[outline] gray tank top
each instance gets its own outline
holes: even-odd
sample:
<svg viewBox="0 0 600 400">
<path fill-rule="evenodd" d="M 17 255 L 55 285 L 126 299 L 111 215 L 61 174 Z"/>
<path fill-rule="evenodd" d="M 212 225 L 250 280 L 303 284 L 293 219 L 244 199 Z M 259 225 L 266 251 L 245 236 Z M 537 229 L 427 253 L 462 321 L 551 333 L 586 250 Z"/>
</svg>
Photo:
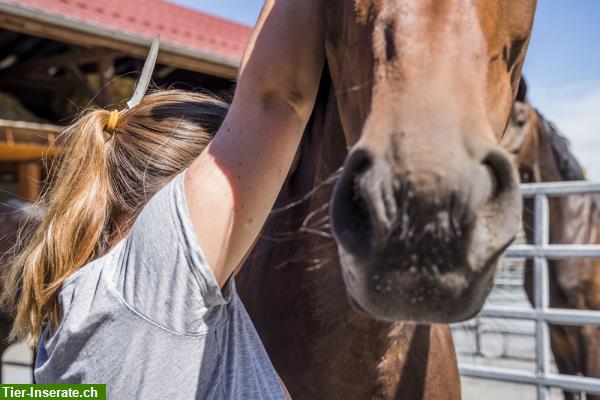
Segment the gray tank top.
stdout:
<svg viewBox="0 0 600 400">
<path fill-rule="evenodd" d="M 221 291 L 197 241 L 185 201 L 182 172 L 152 198 L 138 217 L 129 235 L 104 256 L 86 265 L 66 280 L 58 294 L 62 318 L 56 330 L 45 329 L 40 341 L 35 367 L 35 378 L 37 383 L 106 383 L 107 398 L 112 400 L 129 399 L 286 399 L 287 395 L 236 292 L 233 278 Z"/>
</svg>

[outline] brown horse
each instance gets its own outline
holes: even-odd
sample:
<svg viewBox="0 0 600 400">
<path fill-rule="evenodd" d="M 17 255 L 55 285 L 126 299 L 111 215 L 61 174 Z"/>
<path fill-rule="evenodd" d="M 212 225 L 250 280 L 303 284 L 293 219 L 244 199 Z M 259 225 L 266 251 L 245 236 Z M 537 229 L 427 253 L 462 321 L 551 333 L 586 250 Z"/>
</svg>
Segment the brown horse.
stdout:
<svg viewBox="0 0 600 400">
<path fill-rule="evenodd" d="M 584 180 L 583 170 L 570 150 L 566 139 L 559 134 L 554 126 L 529 104 L 526 98 L 526 88 L 523 80 L 502 144 L 513 153 L 523 182 L 539 182 Z M 550 307 L 591 310 L 600 310 L 600 260 L 589 259 L 549 260 Z M 560 244 L 600 244 L 600 194 L 550 198 L 549 202 L 550 220 L 550 242 Z M 551 346 L 558 369 L 562 373 L 600 378 L 600 328 L 589 326 L 573 326 L 551 325 L 550 330 Z M 527 239 L 530 243 L 533 237 L 532 226 L 533 203 L 529 200 L 524 206 L 523 217 Z M 528 259 L 525 272 L 525 288 L 529 298 L 533 303 L 532 261 Z M 578 399 L 579 394 L 565 392 L 565 399 Z M 587 395 L 588 399 L 600 400 L 600 396 Z"/>
<path fill-rule="evenodd" d="M 27 222 L 39 220 L 41 217 L 39 210 L 32 208 L 30 204 L 16 198 L 12 198 L 4 203 L 0 203 L 0 292 L 4 291 L 4 280 L 8 273 L 11 255 L 17 242 L 17 234 L 20 228 Z M 0 310 L 0 361 L 4 352 L 10 344 L 8 339 L 12 323 L 12 318 L 7 310 Z M 0 382 L 2 382 L 2 372 L 0 367 Z"/>
<path fill-rule="evenodd" d="M 517 175 L 506 152 L 497 143 L 507 124 L 518 84 L 533 19 L 535 1 L 423 0 L 329 0 L 315 3 L 314 11 L 321 14 L 327 63 L 313 115 L 302 142 L 297 159 L 259 241 L 236 280 L 239 291 L 276 368 L 294 399 L 460 399 L 460 384 L 452 340 L 447 322 L 469 318 L 479 310 L 493 283 L 500 256 L 517 231 L 521 210 Z"/>
</svg>

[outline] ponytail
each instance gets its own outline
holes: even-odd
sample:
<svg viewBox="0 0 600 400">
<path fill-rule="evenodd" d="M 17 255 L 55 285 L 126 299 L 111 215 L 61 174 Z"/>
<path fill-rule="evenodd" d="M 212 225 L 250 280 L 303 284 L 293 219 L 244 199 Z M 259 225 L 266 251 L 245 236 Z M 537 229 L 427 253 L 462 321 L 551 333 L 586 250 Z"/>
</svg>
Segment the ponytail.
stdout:
<svg viewBox="0 0 600 400">
<path fill-rule="evenodd" d="M 46 214 L 41 223 L 32 233 L 30 244 L 15 258 L 8 282 L 22 283 L 20 300 L 18 304 L 12 335 L 16 337 L 21 336 L 21 327 L 27 327 L 26 339 L 30 342 L 35 342 L 46 322 L 57 323 L 59 319 L 57 295 L 63 282 L 76 270 L 102 252 L 106 245 L 106 238 L 102 237 L 108 223 L 111 195 L 107 167 L 107 148 L 111 144 L 105 140 L 104 128 L 108 117 L 107 111 L 91 111 L 64 132 L 63 154 L 58 162 L 60 166 L 55 172 L 52 190 L 43 194 L 40 202 L 46 209 Z M 7 285 L 4 295 L 8 296 L 18 288 L 14 285 Z"/>
</svg>

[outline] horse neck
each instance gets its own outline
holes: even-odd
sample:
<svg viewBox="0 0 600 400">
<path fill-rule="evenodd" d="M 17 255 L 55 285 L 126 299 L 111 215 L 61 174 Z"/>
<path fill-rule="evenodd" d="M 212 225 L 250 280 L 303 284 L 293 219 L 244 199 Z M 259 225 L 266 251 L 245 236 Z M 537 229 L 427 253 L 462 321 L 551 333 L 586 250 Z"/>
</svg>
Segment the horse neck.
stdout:
<svg viewBox="0 0 600 400">
<path fill-rule="evenodd" d="M 600 200 L 600 195 L 570 195 L 549 198 L 550 238 L 550 243 L 589 243 L 594 239 L 590 236 L 596 236 L 591 230 L 596 230 L 592 222 L 595 218 Z M 555 153 L 563 153 L 559 156 L 577 163 L 575 156 L 570 151 L 564 142 L 560 149 L 557 140 L 565 140 L 556 137 L 557 133 L 552 131 L 553 127 L 543 116 L 536 111 L 537 120 L 536 127 L 536 146 L 535 153 L 537 157 L 535 164 L 540 172 L 536 178 L 543 182 L 579 180 L 580 172 L 568 170 L 558 165 Z M 533 217 L 534 211 L 533 200 L 526 200 L 524 205 L 523 218 L 527 241 L 531 243 L 533 239 Z"/>
<path fill-rule="evenodd" d="M 428 383 L 440 377 L 451 380 L 458 377 L 451 335 L 447 326 L 417 326 L 410 324 L 379 321 L 354 310 L 349 304 L 343 279 L 336 245 L 332 236 L 324 237 L 322 233 L 329 233 L 328 222 L 329 201 L 333 190 L 333 185 L 327 185 L 313 194 L 303 222 L 306 226 L 311 227 L 312 221 L 328 221 L 322 225 L 326 231 L 321 231 L 318 223 L 313 234 L 304 235 L 300 248 L 306 256 L 303 263 L 295 265 L 302 270 L 302 283 L 306 288 L 305 295 L 312 311 L 311 318 L 315 319 L 319 328 L 313 331 L 313 357 L 321 361 L 320 368 L 312 368 L 312 373 L 326 377 L 334 375 L 346 383 L 333 385 L 333 392 L 327 397 L 325 391 L 328 383 L 324 381 L 320 394 L 328 398 L 403 398 L 419 399 L 438 398 L 427 391 L 435 386 Z M 326 103 L 321 105 L 321 114 L 315 116 L 302 148 L 303 153 L 296 179 L 311 175 L 313 189 L 329 181 L 333 174 L 338 171 L 346 156 L 347 150 L 335 98 L 330 92 L 326 98 Z M 429 357 L 443 357 L 448 363 L 444 371 L 427 365 Z M 372 385 L 363 385 L 366 377 Z M 407 391 L 402 395 L 397 394 L 399 390 Z"/>
</svg>

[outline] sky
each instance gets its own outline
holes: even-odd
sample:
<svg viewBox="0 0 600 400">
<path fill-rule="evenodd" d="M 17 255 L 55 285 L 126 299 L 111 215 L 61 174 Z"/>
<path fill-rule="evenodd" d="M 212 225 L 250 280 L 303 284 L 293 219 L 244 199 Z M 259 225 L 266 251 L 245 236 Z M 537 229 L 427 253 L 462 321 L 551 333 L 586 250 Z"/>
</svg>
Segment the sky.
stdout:
<svg viewBox="0 0 600 400">
<path fill-rule="evenodd" d="M 590 179 L 600 181 L 600 0 L 539 0 L 532 35 L 524 70 L 528 84 L 530 101 L 569 138 L 574 152 L 586 170 Z M 254 24 L 263 4 L 263 0 L 171 0 L 173 2 L 249 25 Z"/>
</svg>

